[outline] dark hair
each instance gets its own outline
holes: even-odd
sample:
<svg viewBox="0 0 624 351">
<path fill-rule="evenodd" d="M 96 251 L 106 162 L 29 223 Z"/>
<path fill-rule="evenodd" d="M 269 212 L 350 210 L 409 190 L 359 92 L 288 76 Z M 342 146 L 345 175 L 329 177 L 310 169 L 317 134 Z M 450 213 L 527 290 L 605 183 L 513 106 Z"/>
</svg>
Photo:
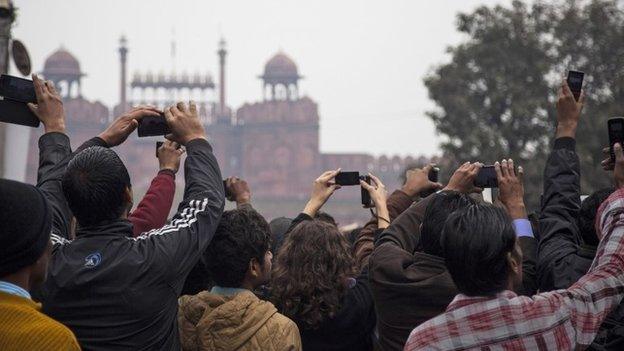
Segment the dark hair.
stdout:
<svg viewBox="0 0 624 351">
<path fill-rule="evenodd" d="M 597 246 L 599 242 L 595 229 L 595 224 L 596 214 L 599 207 L 615 190 L 614 188 L 603 188 L 593 193 L 589 196 L 581 203 L 581 207 L 579 212 L 578 223 L 581 236 L 584 243 L 588 245 Z"/>
<path fill-rule="evenodd" d="M 272 220 L 269 225 L 271 232 L 271 250 L 274 254 L 278 252 L 280 247 L 283 243 L 285 235 L 290 227 L 293 221 L 291 218 L 283 217 L 279 217 Z"/>
<path fill-rule="evenodd" d="M 216 284 L 225 287 L 240 287 L 248 270 L 251 259 L 255 258 L 262 267 L 266 252 L 270 250 L 270 228 L 265 219 L 253 209 L 236 209 L 223 213 L 212 240 L 205 252 L 203 259 L 210 274 Z"/>
<path fill-rule="evenodd" d="M 314 219 L 316 219 L 332 225 L 336 227 L 338 226 L 337 222 L 335 221 L 334 217 L 327 213 L 326 212 L 318 211 L 315 216 Z"/>
<path fill-rule="evenodd" d="M 335 226 L 318 220 L 312 220 L 300 223 L 289 233 L 277 254 L 274 262 L 271 285 L 273 302 L 281 313 L 294 320 L 297 324 L 306 329 L 315 329 L 328 318 L 333 318 L 340 309 L 342 300 L 347 291 L 346 280 L 356 274 L 354 260 L 349 245 L 344 237 Z"/>
<path fill-rule="evenodd" d="M 428 254 L 443 257 L 442 246 L 441 248 L 440 239 L 445 222 L 451 213 L 475 203 L 475 200 L 465 194 L 453 191 L 445 191 L 438 194 L 432 198 L 425 211 L 421 231 L 420 245 L 423 251 Z"/>
<path fill-rule="evenodd" d="M 444 226 L 441 242 L 447 267 L 455 284 L 460 292 L 469 296 L 492 296 L 507 288 L 509 269 L 507 254 L 514 251 L 516 237 L 511 218 L 507 214 L 504 209 L 485 203 L 473 204 L 450 215 Z"/>
<path fill-rule="evenodd" d="M 62 186 L 64 194 L 70 208 L 81 226 L 89 226 L 105 221 L 119 218 L 127 208 L 127 203 L 124 196 L 125 190 L 131 187 L 130 178 L 127 170 L 122 161 L 114 151 L 107 148 L 97 146 L 88 148 L 78 153 L 69 163 L 62 179 Z"/>
</svg>

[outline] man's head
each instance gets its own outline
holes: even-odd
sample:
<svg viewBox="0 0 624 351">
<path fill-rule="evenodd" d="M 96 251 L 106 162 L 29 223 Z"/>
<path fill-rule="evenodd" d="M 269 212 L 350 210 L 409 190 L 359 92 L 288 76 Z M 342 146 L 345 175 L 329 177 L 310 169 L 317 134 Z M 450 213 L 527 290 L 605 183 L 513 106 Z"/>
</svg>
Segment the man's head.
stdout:
<svg viewBox="0 0 624 351">
<path fill-rule="evenodd" d="M 34 186 L 4 179 L 0 179 L 0 226 L 0 281 L 17 274 L 26 274 L 29 289 L 44 281 L 51 250 L 50 236 L 52 227 L 52 214 L 51 209 L 42 192 Z"/>
<path fill-rule="evenodd" d="M 507 214 L 504 209 L 485 203 L 479 203 L 470 205 L 450 215 L 444 226 L 441 242 L 447 267 L 459 291 L 467 296 L 492 296 L 499 292 L 516 287 L 522 280 L 522 253 L 517 241 L 511 218 Z"/>
<path fill-rule="evenodd" d="M 424 252 L 428 254 L 443 257 L 443 251 L 440 243 L 440 239 L 445 222 L 451 213 L 475 203 L 475 201 L 466 194 L 453 191 L 445 191 L 435 195 L 425 210 L 423 221 L 421 227 L 421 237 L 420 241 Z"/>
<path fill-rule="evenodd" d="M 595 225 L 596 214 L 599 207 L 615 190 L 614 188 L 603 188 L 593 193 L 582 202 L 578 219 L 579 229 L 584 243 L 588 245 L 597 246 L 599 242 L 599 239 L 596 234 Z"/>
<path fill-rule="evenodd" d="M 89 226 L 126 216 L 132 205 L 132 195 L 130 179 L 127 169 L 115 152 L 110 149 L 101 147 L 90 147 L 77 154 L 69 163 L 62 179 L 63 191 L 68 203 L 80 226 Z"/>
<path fill-rule="evenodd" d="M 263 217 L 254 210 L 244 209 L 236 209 L 223 213 L 212 240 L 204 254 L 204 261 L 216 285 L 235 288 L 243 287 L 248 288 L 253 288 L 267 283 L 270 278 L 272 254 L 270 250 L 270 239 L 271 235 L 269 226 Z"/>
</svg>

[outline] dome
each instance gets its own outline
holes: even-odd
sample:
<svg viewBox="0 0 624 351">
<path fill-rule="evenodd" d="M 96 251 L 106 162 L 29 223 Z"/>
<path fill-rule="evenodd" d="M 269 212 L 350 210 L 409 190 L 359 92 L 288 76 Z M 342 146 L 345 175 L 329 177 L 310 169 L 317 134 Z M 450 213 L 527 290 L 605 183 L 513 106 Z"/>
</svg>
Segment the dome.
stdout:
<svg viewBox="0 0 624 351">
<path fill-rule="evenodd" d="M 283 53 L 281 51 L 275 55 L 266 63 L 263 78 L 279 78 L 300 78 L 297 67 L 293 60 Z"/>
<path fill-rule="evenodd" d="M 43 72 L 44 76 L 72 75 L 81 76 L 80 65 L 77 59 L 70 53 L 63 48 L 60 48 L 46 59 L 44 64 L 44 68 Z"/>
</svg>

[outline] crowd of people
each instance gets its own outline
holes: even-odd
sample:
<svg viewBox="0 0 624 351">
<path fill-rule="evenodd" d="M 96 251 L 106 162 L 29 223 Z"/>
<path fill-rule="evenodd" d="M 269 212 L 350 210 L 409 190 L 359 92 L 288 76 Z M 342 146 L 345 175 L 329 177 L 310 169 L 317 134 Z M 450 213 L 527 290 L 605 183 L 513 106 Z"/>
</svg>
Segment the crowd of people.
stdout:
<svg viewBox="0 0 624 351">
<path fill-rule="evenodd" d="M 382 180 L 371 174 L 371 182 L 360 182 L 375 204 L 370 221 L 356 230 L 342 233 L 330 213 L 321 212 L 325 203 L 340 187 L 334 180 L 340 169 L 326 171 L 312 182 L 310 199 L 296 218 L 274 218 L 270 223 L 252 207 L 252 191 L 246 181 L 233 175 L 224 180 L 193 103 L 179 103 L 163 110 L 171 133 L 158 151 L 159 170 L 143 198 L 134 209 L 131 176 L 113 148 L 126 140 L 143 117 L 163 113 L 152 107 L 137 107 L 115 119 L 107 129 L 72 151 L 66 130 L 63 103 L 53 84 L 33 76 L 38 103 L 29 105 L 46 130 L 39 140 L 39 166 L 36 186 L 0 179 L 0 350 L 506 350 L 624 350 L 624 223 L 624 153 L 620 144 L 614 144 L 615 161 L 605 148 L 605 177 L 613 177 L 613 188 L 599 190 L 581 202 L 579 159 L 574 148 L 584 97 L 577 101 L 564 80 L 557 101 L 556 133 L 545 169 L 543 193 L 525 196 L 541 196 L 541 211 L 529 217 L 524 202 L 523 167 L 506 158 L 494 164 L 499 192 L 493 203 L 485 202 L 474 182 L 483 164 L 469 161 L 459 166 L 446 185 L 430 181 L 428 176 L 433 165 L 407 170 L 405 184 L 388 195 Z M 184 196 L 173 219 L 167 220 L 175 193 L 175 177 L 184 156 Z M 224 211 L 225 200 L 236 203 L 236 209 Z"/>
</svg>

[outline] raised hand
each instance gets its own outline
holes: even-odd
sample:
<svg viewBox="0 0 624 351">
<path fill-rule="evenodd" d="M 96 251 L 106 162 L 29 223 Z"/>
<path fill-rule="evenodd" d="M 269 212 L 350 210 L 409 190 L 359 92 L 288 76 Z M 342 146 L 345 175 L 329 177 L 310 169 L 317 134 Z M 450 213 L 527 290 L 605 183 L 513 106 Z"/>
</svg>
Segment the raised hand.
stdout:
<svg viewBox="0 0 624 351">
<path fill-rule="evenodd" d="M 248 183 L 244 180 L 237 177 L 230 177 L 226 179 L 226 186 L 228 197 L 226 198 L 230 201 L 235 201 L 238 206 L 250 203 L 251 199 L 251 192 Z"/>
<path fill-rule="evenodd" d="M 132 109 L 128 112 L 118 117 L 108 126 L 106 130 L 98 136 L 105 141 L 109 147 L 113 147 L 122 144 L 137 127 L 140 119 L 146 116 L 160 116 L 161 111 L 154 107 L 148 106 L 139 106 Z"/>
<path fill-rule="evenodd" d="M 499 191 L 499 199 L 512 219 L 528 218 L 524 202 L 523 169 L 520 165 L 517 172 L 515 170 L 513 159 L 505 160 L 505 159 L 500 162 L 496 162 L 494 166 L 497 176 Z"/>
<path fill-rule="evenodd" d="M 371 199 L 375 205 L 378 221 L 378 228 L 387 228 L 390 224 L 389 212 L 387 208 L 387 193 L 386 188 L 379 178 L 370 173 L 369 174 L 371 180 L 371 184 L 369 184 L 361 180 L 360 179 L 360 184 L 370 195 Z"/>
<path fill-rule="evenodd" d="M 466 194 L 473 193 L 478 193 L 482 192 L 482 189 L 474 186 L 474 182 L 478 173 L 482 166 L 482 164 L 477 162 L 475 163 L 466 162 L 458 168 L 452 176 L 447 185 L 443 190 L 450 191 L 455 191 Z"/>
<path fill-rule="evenodd" d="M 327 171 L 320 175 L 313 183 L 310 199 L 306 205 L 303 212 L 313 218 L 334 192 L 336 190 L 340 188 L 340 185 L 335 184 L 334 180 L 336 176 L 340 171 L 340 169 L 331 171 Z"/>
<path fill-rule="evenodd" d="M 160 170 L 168 169 L 176 173 L 179 169 L 181 157 L 185 151 L 178 143 L 167 140 L 160 147 L 157 153 L 159 161 Z"/>
<path fill-rule="evenodd" d="M 45 133 L 54 132 L 58 132 L 65 133 L 65 114 L 61 97 L 55 88 L 53 82 L 49 81 L 44 81 L 35 74 L 32 74 L 33 82 L 37 100 L 37 104 L 29 103 L 27 104 L 28 108 L 35 114 L 44 125 Z"/>
<path fill-rule="evenodd" d="M 194 102 L 190 102 L 188 107 L 184 102 L 179 102 L 175 105 L 165 109 L 165 117 L 172 133 L 166 137 L 171 140 L 175 141 L 182 145 L 186 145 L 190 140 L 201 138 L 206 140 L 206 134 L 199 118 L 196 104 Z"/>
<path fill-rule="evenodd" d="M 443 185 L 439 183 L 429 181 L 429 174 L 434 165 L 430 164 L 421 169 L 415 168 L 416 169 L 411 169 L 406 172 L 406 181 L 401 190 L 409 196 L 412 197 L 416 195 L 425 191 L 433 190 L 437 190 L 443 188 Z"/>
<path fill-rule="evenodd" d="M 585 98 L 584 92 L 581 92 L 581 95 L 578 101 L 575 100 L 574 96 L 569 87 L 566 79 L 563 79 L 558 96 L 557 105 L 557 127 L 556 136 L 557 138 L 564 137 L 570 137 L 574 138 L 581 113 Z"/>
</svg>

